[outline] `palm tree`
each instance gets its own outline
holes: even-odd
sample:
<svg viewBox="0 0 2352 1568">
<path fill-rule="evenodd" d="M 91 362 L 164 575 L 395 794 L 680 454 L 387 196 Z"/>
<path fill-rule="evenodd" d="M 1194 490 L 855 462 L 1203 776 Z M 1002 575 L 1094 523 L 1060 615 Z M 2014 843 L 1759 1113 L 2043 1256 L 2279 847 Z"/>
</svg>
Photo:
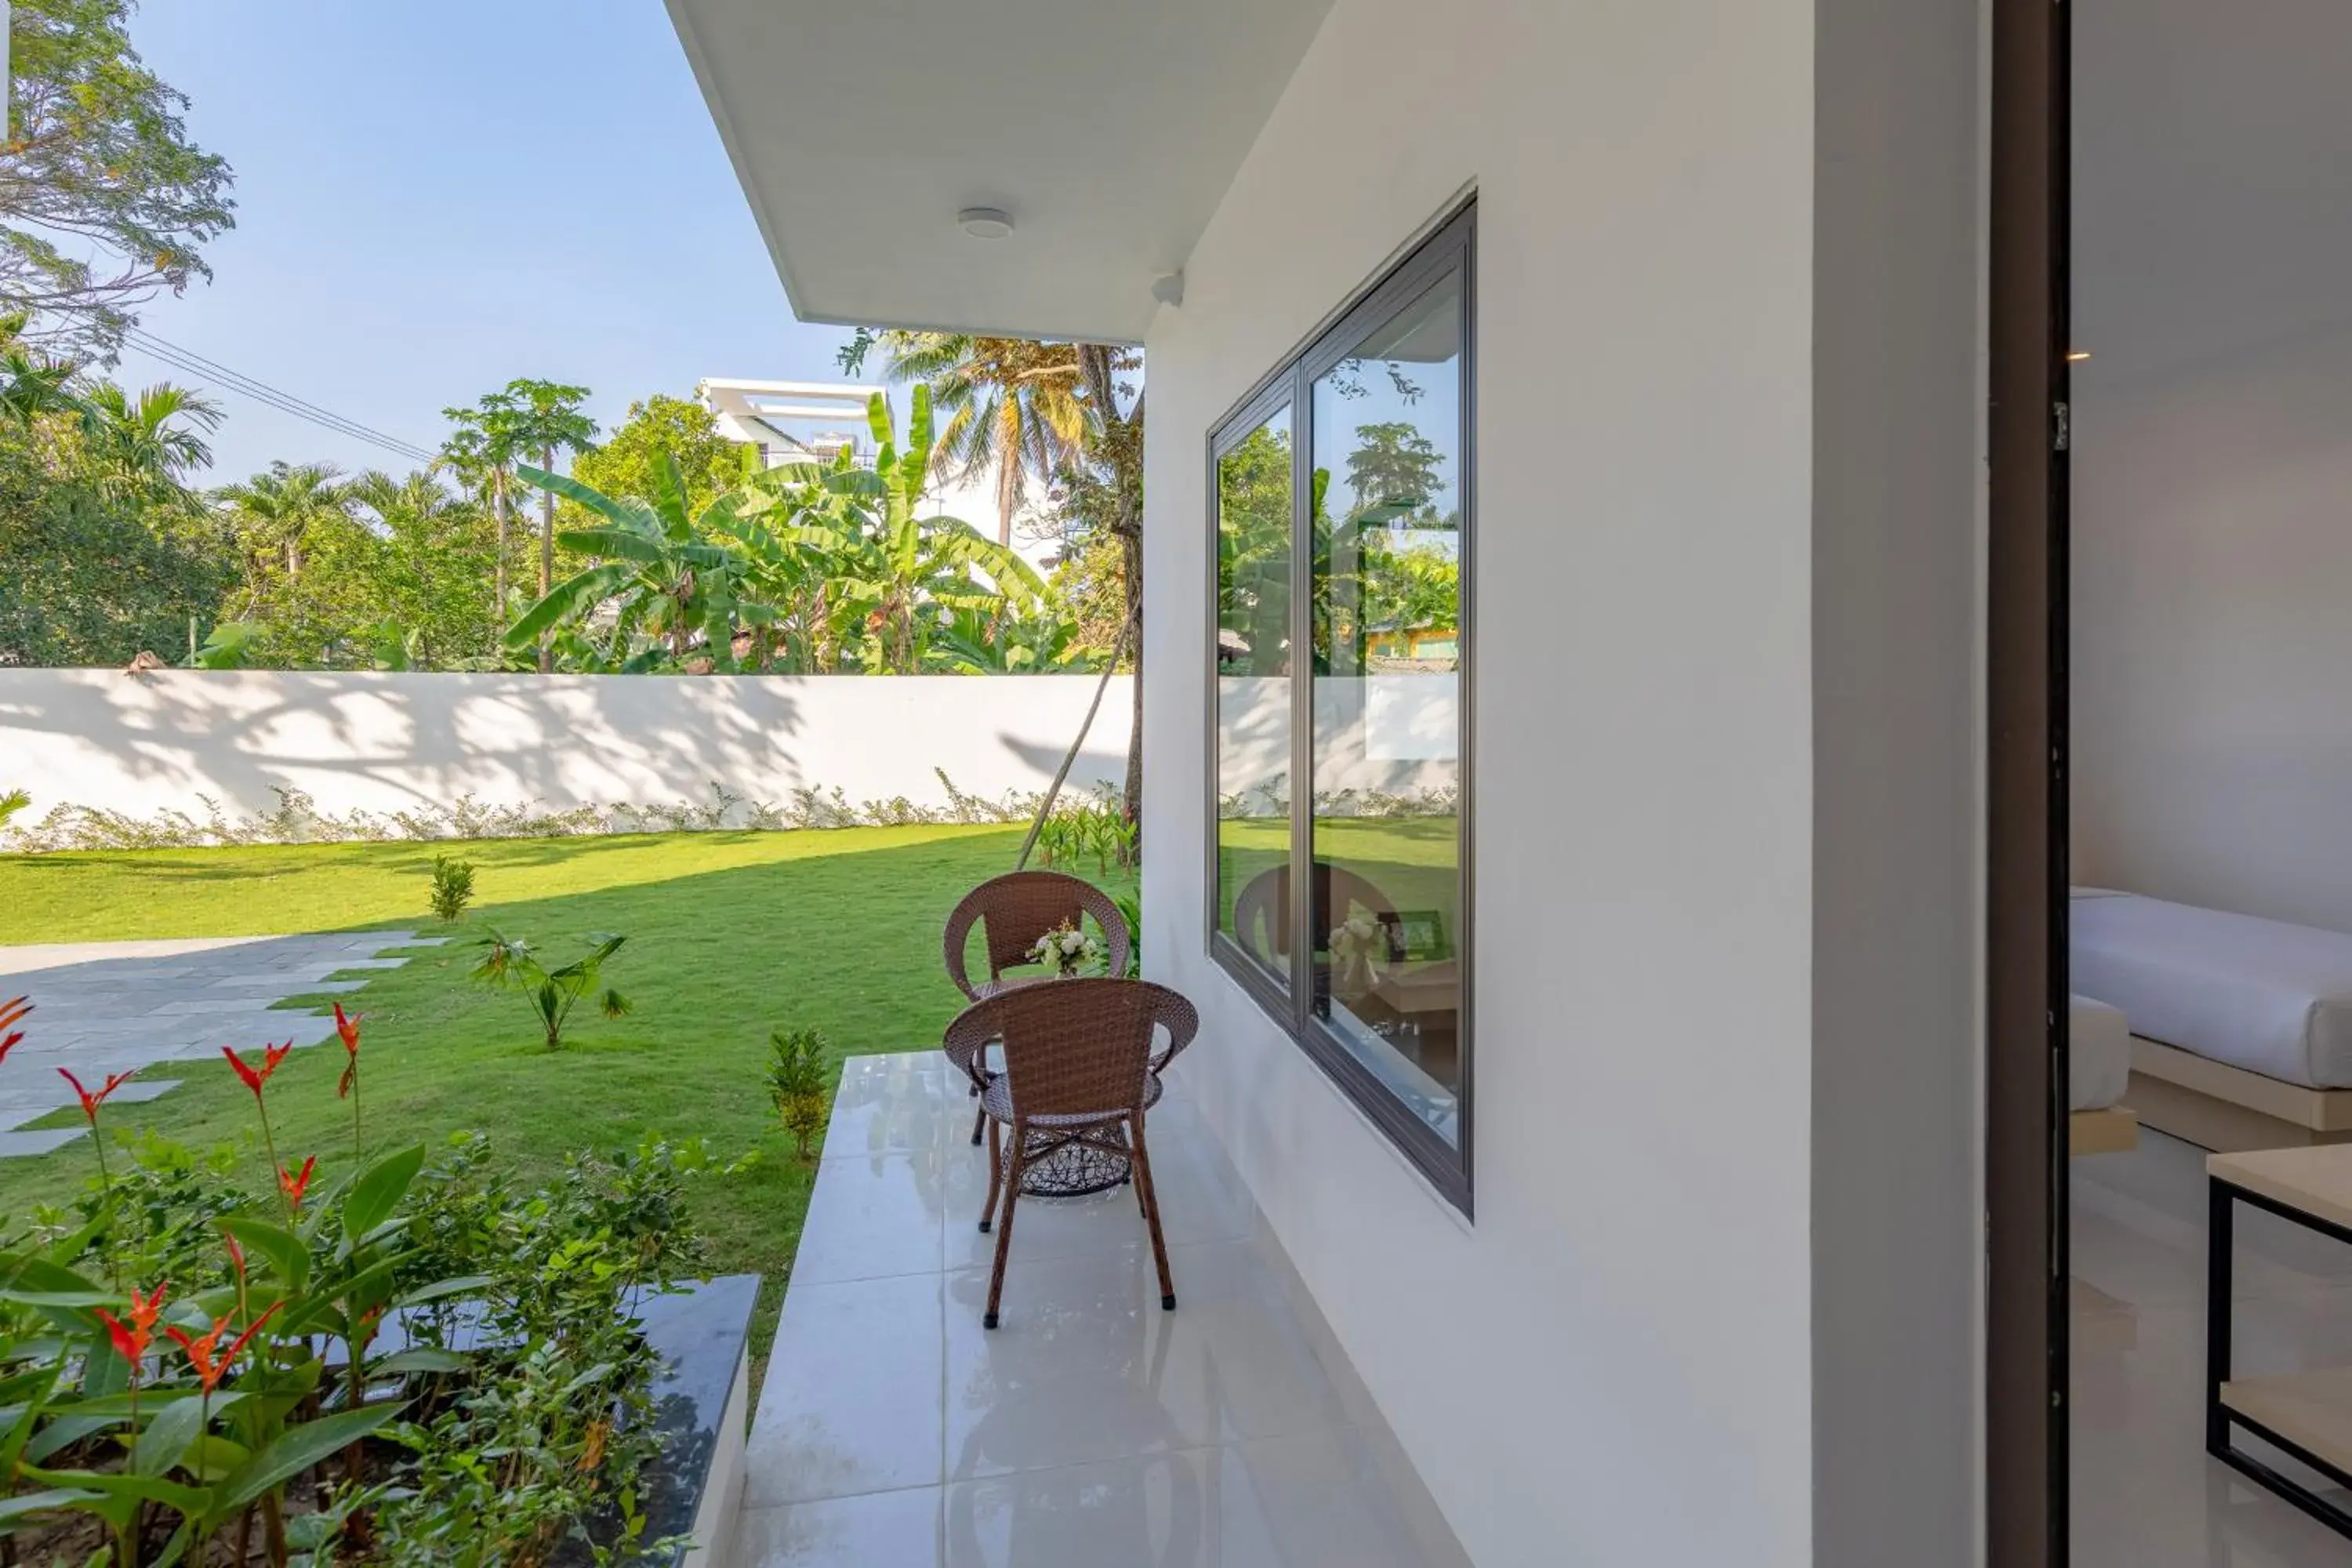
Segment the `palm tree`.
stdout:
<svg viewBox="0 0 2352 1568">
<path fill-rule="evenodd" d="M 167 383 L 149 387 L 133 397 L 114 383 L 100 383 L 82 396 L 88 434 L 110 488 L 180 487 L 188 470 L 210 464 L 211 451 L 204 437 L 220 426 L 224 416 L 217 402 Z"/>
<path fill-rule="evenodd" d="M 1049 486 L 1085 449 L 1089 422 L 1078 344 L 938 332 L 890 331 L 883 336 L 891 379 L 928 383 L 939 407 L 949 413 L 932 458 L 940 478 L 964 484 L 992 469 L 995 480 L 999 544 L 1011 545 L 1013 521 L 1034 484 Z"/>
<path fill-rule="evenodd" d="M 489 394 L 476 409 L 446 408 L 442 412 L 459 426 L 444 443 L 433 467 L 454 473 L 462 485 L 491 509 L 495 521 L 492 618 L 502 619 L 506 613 L 510 524 L 510 491 L 514 449 L 505 438 L 498 407 L 503 395 Z"/>
<path fill-rule="evenodd" d="M 444 462 L 465 474 L 470 471 L 488 483 L 498 516 L 499 562 L 495 590 L 503 614 L 505 554 L 510 488 L 520 458 L 536 454 L 541 472 L 553 470 L 559 452 L 578 453 L 593 442 L 598 426 L 580 410 L 590 393 L 583 387 L 529 379 L 516 379 L 500 391 L 484 395 L 473 408 L 446 407 L 443 413 L 460 427 L 444 448 Z M 542 601 L 552 591 L 555 537 L 554 493 L 543 494 L 537 589 Z M 551 649 L 541 648 L 540 668 L 551 669 Z"/>
<path fill-rule="evenodd" d="M 337 468 L 327 463 L 291 466 L 281 460 L 247 481 L 220 488 L 214 492 L 253 555 L 282 556 L 288 583 L 299 583 L 306 543 L 311 531 L 330 518 L 347 517 L 349 503 Z M 262 591 L 257 578 L 250 585 L 250 599 L 257 603 Z"/>
</svg>

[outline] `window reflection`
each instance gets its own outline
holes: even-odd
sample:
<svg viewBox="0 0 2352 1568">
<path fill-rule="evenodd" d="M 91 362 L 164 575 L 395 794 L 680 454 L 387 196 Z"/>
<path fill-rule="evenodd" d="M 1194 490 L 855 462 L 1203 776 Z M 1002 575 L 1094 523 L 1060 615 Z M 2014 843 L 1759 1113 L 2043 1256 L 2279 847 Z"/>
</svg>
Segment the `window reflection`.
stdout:
<svg viewBox="0 0 2352 1568">
<path fill-rule="evenodd" d="M 1456 273 L 1404 308 L 1312 386 L 1311 499 L 1313 1008 L 1355 1056 L 1448 1142 L 1459 1142 L 1458 1098 L 1462 1085 L 1460 931 L 1461 385 L 1462 296 Z"/>
<path fill-rule="evenodd" d="M 1226 448 L 1217 460 L 1219 550 L 1217 661 L 1218 926 L 1266 975 L 1286 989 L 1289 976 L 1286 875 L 1290 832 L 1292 583 L 1294 573 L 1291 417 L 1284 407 Z"/>
</svg>

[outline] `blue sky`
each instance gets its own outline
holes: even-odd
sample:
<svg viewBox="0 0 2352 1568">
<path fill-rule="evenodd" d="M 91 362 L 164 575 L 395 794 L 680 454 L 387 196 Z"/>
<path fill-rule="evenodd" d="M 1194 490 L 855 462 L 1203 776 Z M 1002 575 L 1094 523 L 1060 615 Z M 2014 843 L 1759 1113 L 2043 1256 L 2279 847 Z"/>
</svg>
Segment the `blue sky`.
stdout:
<svg viewBox="0 0 2352 1568">
<path fill-rule="evenodd" d="M 141 325 L 162 339 L 411 443 L 436 447 L 446 427 L 438 411 L 527 375 L 591 386 L 593 415 L 609 430 L 631 399 L 658 391 L 687 396 L 703 375 L 833 378 L 841 330 L 796 323 L 659 0 L 145 0 L 131 37 L 153 69 L 193 98 L 190 134 L 235 167 L 238 227 L 209 249 L 216 280 L 149 305 Z M 391 455 L 226 393 L 210 483 L 237 478 L 277 458 L 401 468 Z M 195 379 L 131 352 L 117 374 L 132 384 Z"/>
</svg>

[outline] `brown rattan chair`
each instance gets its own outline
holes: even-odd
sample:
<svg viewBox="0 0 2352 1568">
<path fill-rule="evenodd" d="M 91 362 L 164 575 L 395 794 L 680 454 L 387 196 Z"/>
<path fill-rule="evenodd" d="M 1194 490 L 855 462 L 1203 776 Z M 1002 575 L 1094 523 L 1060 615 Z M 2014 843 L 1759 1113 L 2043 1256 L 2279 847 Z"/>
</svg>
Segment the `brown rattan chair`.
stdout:
<svg viewBox="0 0 2352 1568">
<path fill-rule="evenodd" d="M 1235 940 L 1253 959 L 1276 976 L 1286 973 L 1290 944 L 1291 869 L 1286 865 L 1267 869 L 1251 879 L 1234 898 L 1234 930 Z M 1314 929 L 1313 950 L 1322 952 L 1333 928 L 1348 918 L 1351 906 L 1360 907 L 1389 933 L 1391 944 L 1399 942 L 1400 916 L 1389 897 L 1362 877 L 1344 868 L 1319 861 L 1311 868 L 1310 886 L 1315 904 L 1309 920 Z"/>
<path fill-rule="evenodd" d="M 1048 976 L 1043 971 L 1007 977 L 1005 971 L 1028 965 L 1027 954 L 1040 938 L 1066 923 L 1077 927 L 1090 914 L 1105 934 L 1110 977 L 1124 978 L 1129 973 L 1132 958 L 1130 932 L 1116 903 L 1097 888 L 1081 879 L 1053 871 L 1020 871 L 993 878 L 963 897 L 950 916 L 945 931 L 945 959 L 950 976 L 968 999 L 978 1000 Z M 988 977 L 976 982 L 969 976 L 966 952 L 974 924 L 982 926 Z M 992 1072 L 984 1058 L 975 1058 L 971 1091 L 976 1098 L 983 1093 Z M 976 1116 L 971 1142 L 976 1146 L 982 1142 L 985 1110 Z"/>
<path fill-rule="evenodd" d="M 1003 1069 L 987 1079 L 982 1100 L 990 1137 L 990 1186 L 979 1229 L 989 1231 L 1003 1201 L 983 1326 L 996 1328 L 1015 1211 L 1025 1168 L 1076 1143 L 1112 1152 L 1129 1159 L 1140 1209 L 1152 1243 L 1165 1310 L 1176 1306 L 1146 1139 L 1147 1112 L 1161 1097 L 1160 1073 L 1197 1034 L 1198 1015 L 1191 1003 L 1172 990 L 1141 980 L 1090 978 L 1007 990 L 977 1001 L 950 1024 L 943 1043 L 949 1058 L 974 1075 L 992 1042 L 1003 1049 Z M 1154 1050 L 1163 1029 L 1168 1043 Z"/>
</svg>

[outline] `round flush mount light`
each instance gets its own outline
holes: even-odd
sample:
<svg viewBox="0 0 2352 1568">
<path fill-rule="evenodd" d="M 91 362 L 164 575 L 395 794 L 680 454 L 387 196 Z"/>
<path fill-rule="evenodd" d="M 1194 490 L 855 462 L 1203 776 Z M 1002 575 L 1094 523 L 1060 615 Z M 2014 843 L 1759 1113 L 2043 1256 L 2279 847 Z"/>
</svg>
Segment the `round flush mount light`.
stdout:
<svg viewBox="0 0 2352 1568">
<path fill-rule="evenodd" d="M 958 213 L 958 223 L 965 233 L 978 238 L 994 240 L 1009 237 L 1013 231 L 1013 220 L 1008 213 L 994 207 L 968 207 Z"/>
</svg>

